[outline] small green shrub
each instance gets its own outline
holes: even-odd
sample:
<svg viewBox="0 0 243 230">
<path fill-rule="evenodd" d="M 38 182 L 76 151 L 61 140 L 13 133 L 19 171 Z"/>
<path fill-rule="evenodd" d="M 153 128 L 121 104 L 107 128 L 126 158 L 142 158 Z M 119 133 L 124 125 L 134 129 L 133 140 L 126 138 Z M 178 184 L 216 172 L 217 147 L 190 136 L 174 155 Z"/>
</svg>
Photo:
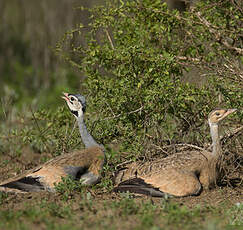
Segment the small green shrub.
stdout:
<svg viewBox="0 0 243 230">
<path fill-rule="evenodd" d="M 3 204 L 4 200 L 8 197 L 8 194 L 3 192 L 0 192 L 0 205 Z"/>
<path fill-rule="evenodd" d="M 64 177 L 66 178 L 62 178 L 62 182 L 59 182 L 59 183 L 55 185 L 55 189 L 60 195 L 61 193 L 62 198 L 66 201 L 72 198 L 75 192 L 81 192 L 84 185 L 79 181 L 72 179 L 74 178 L 68 177 Z"/>
</svg>

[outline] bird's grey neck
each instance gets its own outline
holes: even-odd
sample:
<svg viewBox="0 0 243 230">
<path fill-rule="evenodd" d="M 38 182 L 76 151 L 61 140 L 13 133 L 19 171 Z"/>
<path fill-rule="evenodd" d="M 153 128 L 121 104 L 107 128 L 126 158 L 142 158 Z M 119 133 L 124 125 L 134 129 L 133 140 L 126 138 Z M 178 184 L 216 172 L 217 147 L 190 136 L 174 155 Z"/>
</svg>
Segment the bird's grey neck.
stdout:
<svg viewBox="0 0 243 230">
<path fill-rule="evenodd" d="M 81 116 L 77 118 L 80 134 L 83 142 L 86 148 L 88 148 L 94 146 L 100 146 L 94 139 L 88 131 L 86 126 L 84 122 L 83 116 Z"/>
<path fill-rule="evenodd" d="M 216 124 L 212 123 L 211 125 L 210 123 L 210 130 L 212 141 L 213 150 L 212 153 L 213 156 L 219 156 L 221 152 L 221 149 L 219 135 L 218 124 Z"/>
</svg>

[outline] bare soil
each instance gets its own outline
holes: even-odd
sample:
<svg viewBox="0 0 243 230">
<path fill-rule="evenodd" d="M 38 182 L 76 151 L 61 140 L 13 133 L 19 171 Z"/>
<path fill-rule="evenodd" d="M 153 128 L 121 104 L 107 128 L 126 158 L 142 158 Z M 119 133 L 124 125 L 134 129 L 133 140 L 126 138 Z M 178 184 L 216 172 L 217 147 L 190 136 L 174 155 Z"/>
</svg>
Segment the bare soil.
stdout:
<svg viewBox="0 0 243 230">
<path fill-rule="evenodd" d="M 54 216 L 47 211 L 47 218 L 60 225 L 49 229 L 59 229 L 60 226 L 67 224 L 75 227 L 73 229 L 103 229 L 146 229 L 140 219 L 141 215 L 128 209 L 128 213 L 124 217 L 122 207 L 118 206 L 114 207 L 114 203 L 122 202 L 125 196 L 94 187 L 96 188 L 86 188 L 81 192 L 74 192 L 69 200 L 65 201 L 61 194 L 56 193 L 42 192 L 19 194 L 9 194 L 0 205 L 0 213 L 8 211 L 15 213 L 19 211 L 27 212 L 32 207 L 37 208 L 42 206 L 44 201 L 48 209 L 48 204 L 56 204 L 59 210 L 69 207 L 72 216 L 70 221 L 67 216 L 57 213 L 54 209 Z M 207 207 L 223 207 L 230 208 L 243 201 L 243 186 L 238 186 L 234 187 L 224 186 L 222 187 L 217 187 L 208 191 L 203 191 L 199 196 L 195 196 L 180 198 L 172 197 L 167 200 L 163 199 L 136 195 L 134 200 L 135 204 L 142 208 L 144 203 L 151 203 L 161 207 L 166 202 L 174 203 L 179 206 L 186 206 L 190 209 L 200 206 L 204 208 Z M 0 181 L 2 181 L 42 163 L 43 159 L 48 159 L 52 157 L 48 154 L 35 154 L 27 149 L 20 157 L 12 157 L 8 155 L 0 155 Z M 27 216 L 21 217 L 25 224 L 24 228 L 31 229 L 46 229 L 46 225 L 43 221 L 43 213 L 40 218 L 35 220 L 31 219 Z M 155 211 L 153 218 L 154 223 L 163 228 L 167 226 L 165 229 L 176 229 L 179 225 L 178 223 L 170 228 L 165 219 L 161 218 L 163 211 Z M 197 220 L 203 225 L 211 215 L 210 211 L 207 213 L 203 213 L 201 217 L 195 217 L 194 224 L 184 229 L 189 229 L 193 228 Z M 92 205 L 89 206 L 87 199 L 85 201 L 84 197 L 88 192 L 91 196 Z M 4 226 L 4 229 L 13 229 L 10 227 Z M 41 213 L 47 210 L 42 208 Z M 21 227 L 16 228 L 21 230 Z M 0 225 L 1 230 L 1 222 Z"/>
<path fill-rule="evenodd" d="M 211 205 L 216 206 L 221 203 L 226 202 L 233 204 L 243 201 L 243 186 L 234 187 L 225 186 L 221 187 L 217 187 L 208 191 L 204 191 L 198 196 L 193 196 L 181 198 L 174 197 L 169 199 L 178 203 L 183 204 L 189 207 L 193 207 L 197 205 Z M 0 181 L 2 181 L 13 176 L 38 165 L 41 163 L 41 159 L 45 158 L 49 159 L 52 155 L 43 153 L 41 154 L 35 154 L 27 149 L 20 157 L 13 158 L 8 155 L 2 155 L 0 159 L 2 163 L 7 160 L 8 162 L 5 166 L 0 168 Z M 54 201 L 59 198 L 57 194 L 52 194 L 45 192 L 37 192 L 39 193 L 17 194 L 11 194 L 1 207 L 2 208 L 20 209 L 26 202 L 36 203 L 35 202 L 44 198 L 48 199 L 50 201 Z M 120 199 L 120 194 L 108 193 L 101 192 L 95 188 L 95 191 L 89 190 L 93 196 L 96 203 L 102 202 L 105 200 L 109 200 Z M 141 200 L 152 199 L 154 203 L 161 202 L 161 198 L 152 198 L 144 196 L 134 196 Z M 76 199 L 79 199 L 78 194 Z"/>
</svg>

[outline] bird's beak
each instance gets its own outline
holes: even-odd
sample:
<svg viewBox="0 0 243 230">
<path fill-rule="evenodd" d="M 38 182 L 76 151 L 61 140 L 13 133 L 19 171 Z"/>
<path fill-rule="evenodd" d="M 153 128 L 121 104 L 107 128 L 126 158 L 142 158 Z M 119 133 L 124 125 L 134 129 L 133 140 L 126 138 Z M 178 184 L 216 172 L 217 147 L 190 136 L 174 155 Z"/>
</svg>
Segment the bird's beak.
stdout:
<svg viewBox="0 0 243 230">
<path fill-rule="evenodd" d="M 237 109 L 228 109 L 226 113 L 228 115 L 237 111 Z"/>
<path fill-rule="evenodd" d="M 64 93 L 63 91 L 63 95 L 65 95 L 60 97 L 67 101 L 69 101 L 68 94 L 69 93 Z"/>
<path fill-rule="evenodd" d="M 223 117 L 224 118 L 233 113 L 237 111 L 237 109 L 227 109 L 227 110 Z"/>
</svg>

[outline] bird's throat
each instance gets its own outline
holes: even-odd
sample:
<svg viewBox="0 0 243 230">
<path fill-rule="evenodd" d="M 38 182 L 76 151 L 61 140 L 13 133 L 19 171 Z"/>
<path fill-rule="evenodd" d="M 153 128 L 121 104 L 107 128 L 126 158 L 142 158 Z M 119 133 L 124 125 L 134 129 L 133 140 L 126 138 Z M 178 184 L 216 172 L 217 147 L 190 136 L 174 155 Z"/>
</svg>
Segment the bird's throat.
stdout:
<svg viewBox="0 0 243 230">
<path fill-rule="evenodd" d="M 219 136 L 219 132 L 218 128 L 219 130 L 218 124 L 210 124 L 210 130 L 212 141 L 213 151 L 212 149 L 212 154 L 214 157 L 218 157 L 221 153 L 221 149 Z"/>
</svg>

